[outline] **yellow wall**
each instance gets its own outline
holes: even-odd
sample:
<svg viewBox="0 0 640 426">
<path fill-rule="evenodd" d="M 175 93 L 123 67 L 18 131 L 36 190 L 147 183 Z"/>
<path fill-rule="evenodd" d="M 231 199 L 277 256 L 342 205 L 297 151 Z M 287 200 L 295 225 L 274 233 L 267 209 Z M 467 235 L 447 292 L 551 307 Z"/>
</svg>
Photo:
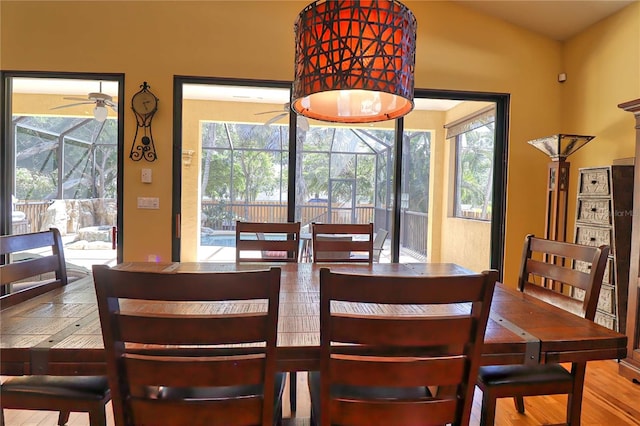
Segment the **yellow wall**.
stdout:
<svg viewBox="0 0 640 426">
<path fill-rule="evenodd" d="M 125 160 L 124 181 L 124 256 L 127 261 L 146 260 L 149 254 L 158 254 L 161 260 L 168 260 L 171 252 L 171 164 L 173 75 L 182 75 L 290 80 L 293 74 L 293 21 L 308 1 L 115 2 L 109 1 L 65 2 L 0 1 L 1 23 L 0 66 L 6 70 L 26 70 L 125 73 L 125 98 L 130 99 L 143 81 L 148 81 L 161 103 L 154 120 L 154 133 L 159 159 L 153 164 L 154 184 L 140 184 L 140 169 L 149 165 Z M 588 131 L 587 125 L 598 115 L 596 132 L 612 128 L 607 137 L 631 145 L 633 130 L 631 120 L 609 111 L 619 102 L 640 97 L 637 73 L 615 71 L 621 62 L 637 68 L 640 52 L 637 30 L 640 20 L 638 3 L 628 7 L 612 18 L 618 25 L 599 24 L 587 34 L 563 44 L 467 9 L 455 3 L 434 1 L 405 1 L 418 19 L 418 38 L 415 87 L 511 93 L 505 280 L 513 284 L 517 273 L 522 239 L 527 232 L 541 233 L 544 227 L 545 156 L 526 144 L 527 140 L 563 131 L 575 123 L 576 131 Z M 604 136 L 583 149 L 576 161 L 599 163 L 598 151 Z M 137 210 L 135 201 L 138 196 L 160 197 L 160 210 Z M 135 131 L 133 113 L 125 115 L 125 142 L 130 145 Z M 598 32 L 591 37 L 606 41 L 596 53 L 584 52 L 592 30 Z M 589 104 L 588 111 L 567 112 L 586 91 Z M 628 94 L 628 99 L 600 97 L 612 85 Z M 583 69 L 582 58 L 615 59 Z M 568 72 L 569 81 L 563 86 L 556 81 L 557 72 Z M 618 40 L 620 44 L 613 46 L 608 40 Z M 615 84 L 602 76 L 616 78 Z"/>
<path fill-rule="evenodd" d="M 578 171 L 580 167 L 611 165 L 614 160 L 634 156 L 635 142 L 633 115 L 618 108 L 618 104 L 640 97 L 640 1 L 615 15 L 594 25 L 587 31 L 575 37 L 564 45 L 565 68 L 568 80 L 563 84 L 562 101 L 563 105 L 562 132 L 597 136 L 590 143 L 568 158 L 570 164 L 569 223 L 567 231 L 567 239 L 574 240 L 574 230 Z"/>
</svg>

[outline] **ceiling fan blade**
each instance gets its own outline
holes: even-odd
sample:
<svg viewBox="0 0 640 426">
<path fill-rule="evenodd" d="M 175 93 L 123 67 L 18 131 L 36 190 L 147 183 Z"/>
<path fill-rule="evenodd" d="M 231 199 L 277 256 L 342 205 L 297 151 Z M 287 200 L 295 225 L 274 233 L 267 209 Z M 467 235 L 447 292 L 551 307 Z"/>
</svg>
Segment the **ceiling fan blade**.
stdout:
<svg viewBox="0 0 640 426">
<path fill-rule="evenodd" d="M 306 117 L 299 115 L 297 117 L 297 126 L 301 128 L 302 130 L 307 131 L 310 129 L 310 125 L 308 120 Z"/>
<path fill-rule="evenodd" d="M 110 107 L 117 113 L 118 107 L 117 103 L 110 101 L 104 101 L 105 104 Z"/>
<path fill-rule="evenodd" d="M 87 102 L 83 102 L 71 104 L 63 105 L 51 108 L 51 110 L 61 109 L 66 108 L 72 107 L 80 105 L 91 104 L 95 103 L 91 101 L 85 101 Z"/>
<path fill-rule="evenodd" d="M 260 115 L 274 113 L 282 113 L 282 110 L 275 110 L 271 111 L 265 111 L 256 113 L 253 115 Z"/>
<path fill-rule="evenodd" d="M 269 119 L 266 123 L 265 121 L 265 125 L 270 125 L 287 116 L 289 114 L 287 113 L 283 113 Z"/>
<path fill-rule="evenodd" d="M 63 97 L 63 99 L 67 100 L 84 101 L 91 101 L 91 100 L 87 98 L 71 97 Z"/>
</svg>

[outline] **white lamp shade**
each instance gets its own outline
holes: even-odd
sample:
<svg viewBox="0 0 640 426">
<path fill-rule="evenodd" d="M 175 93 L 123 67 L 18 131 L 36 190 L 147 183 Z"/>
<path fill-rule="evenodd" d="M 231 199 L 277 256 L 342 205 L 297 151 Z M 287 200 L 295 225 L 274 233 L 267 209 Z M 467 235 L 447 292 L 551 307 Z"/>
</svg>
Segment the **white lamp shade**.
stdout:
<svg viewBox="0 0 640 426">
<path fill-rule="evenodd" d="M 96 105 L 96 106 L 93 111 L 95 119 L 100 122 L 104 122 L 106 119 L 108 115 L 108 111 L 105 105 Z"/>
</svg>

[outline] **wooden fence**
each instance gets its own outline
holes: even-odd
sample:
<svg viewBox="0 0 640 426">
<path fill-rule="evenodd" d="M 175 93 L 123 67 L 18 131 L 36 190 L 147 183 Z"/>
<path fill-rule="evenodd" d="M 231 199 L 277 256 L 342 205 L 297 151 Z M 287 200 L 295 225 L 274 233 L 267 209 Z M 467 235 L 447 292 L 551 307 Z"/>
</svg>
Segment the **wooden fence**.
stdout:
<svg viewBox="0 0 640 426">
<path fill-rule="evenodd" d="M 242 220 L 260 222 L 287 222 L 287 205 L 275 202 L 257 202 L 249 204 L 241 203 L 220 203 L 212 201 L 203 201 L 201 205 L 203 220 L 202 226 L 217 230 L 235 230 L 235 220 Z M 355 223 L 374 223 L 376 230 L 380 228 L 390 230 L 390 211 L 385 209 L 375 209 L 370 205 L 358 205 L 354 210 L 332 206 L 330 221 L 328 215 L 329 211 L 327 203 L 308 203 L 297 206 L 300 211 L 301 225 L 305 226 L 313 222 L 350 223 L 355 215 Z M 400 238 L 401 246 L 419 256 L 426 256 L 427 252 L 426 246 L 428 227 L 428 214 L 403 210 L 401 219 L 402 231 Z M 35 232 L 40 230 L 45 213 L 50 203 L 46 201 L 17 203 L 15 209 L 24 212 L 26 216 L 26 220 L 15 224 L 13 233 Z"/>
<path fill-rule="evenodd" d="M 213 201 L 203 201 L 201 205 L 202 219 L 202 226 L 217 230 L 230 230 L 235 229 L 235 220 L 259 222 L 287 222 L 287 205 L 275 202 L 233 203 L 221 203 Z M 305 226 L 313 222 L 351 223 L 354 215 L 356 223 L 368 223 L 374 221 L 374 208 L 369 205 L 358 205 L 355 209 L 332 206 L 331 211 L 331 218 L 329 218 L 329 206 L 325 203 L 309 203 L 298 206 L 301 225 Z"/>
<path fill-rule="evenodd" d="M 50 201 L 38 201 L 36 202 L 24 202 L 15 204 L 15 210 L 23 212 L 26 215 L 25 220 L 14 224 L 13 234 L 17 234 L 40 231 L 47 209 L 50 204 Z"/>
<path fill-rule="evenodd" d="M 220 203 L 212 201 L 203 201 L 201 205 L 203 220 L 202 226 L 217 230 L 235 230 L 235 220 L 259 222 L 287 222 L 287 204 L 272 202 L 257 202 L 249 204 L 241 203 Z M 298 206 L 300 220 L 303 227 L 313 222 L 344 223 L 374 223 L 375 230 L 380 229 L 391 230 L 391 210 L 377 209 L 370 205 L 358 205 L 355 209 L 332 206 L 331 211 L 331 218 L 329 218 L 329 209 L 327 203 L 306 203 Z M 418 258 L 426 258 L 427 251 L 428 214 L 404 210 L 401 217 L 402 229 L 400 244 L 402 248 L 410 251 Z"/>
</svg>

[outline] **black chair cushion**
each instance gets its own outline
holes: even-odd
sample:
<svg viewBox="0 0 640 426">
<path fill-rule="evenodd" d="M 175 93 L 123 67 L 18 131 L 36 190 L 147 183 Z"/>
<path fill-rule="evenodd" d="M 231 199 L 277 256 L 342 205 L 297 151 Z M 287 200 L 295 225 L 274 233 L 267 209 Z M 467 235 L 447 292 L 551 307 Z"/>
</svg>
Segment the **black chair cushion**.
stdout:
<svg viewBox="0 0 640 426">
<path fill-rule="evenodd" d="M 479 381 L 489 386 L 512 385 L 522 385 L 555 382 L 566 382 L 571 383 L 573 379 L 569 371 L 560 365 L 556 364 L 545 364 L 543 365 L 518 365 L 484 366 L 479 368 Z"/>
<path fill-rule="evenodd" d="M 167 387 L 162 388 L 157 397 L 161 399 L 212 399 L 234 397 L 248 395 L 263 394 L 262 385 L 249 385 L 247 386 L 231 386 L 209 387 L 187 387 L 183 388 Z M 285 385 L 286 373 L 277 373 L 274 382 L 274 416 L 276 419 L 280 417 L 281 413 L 282 398 Z"/>
<path fill-rule="evenodd" d="M 427 387 L 413 387 L 409 388 L 387 387 L 360 387 L 341 385 L 331 385 L 331 391 L 332 395 L 342 397 L 348 397 L 385 400 L 402 399 L 415 399 L 431 397 L 432 395 Z M 320 413 L 320 371 L 313 371 L 308 373 L 308 382 L 312 407 L 312 413 Z M 318 421 L 317 416 L 314 420 Z"/>
<path fill-rule="evenodd" d="M 21 394 L 27 396 L 36 396 L 92 400 L 102 400 L 110 394 L 107 378 L 102 376 L 49 376 L 36 375 L 32 376 L 23 376 L 10 378 L 0 385 L 0 394 Z"/>
</svg>

